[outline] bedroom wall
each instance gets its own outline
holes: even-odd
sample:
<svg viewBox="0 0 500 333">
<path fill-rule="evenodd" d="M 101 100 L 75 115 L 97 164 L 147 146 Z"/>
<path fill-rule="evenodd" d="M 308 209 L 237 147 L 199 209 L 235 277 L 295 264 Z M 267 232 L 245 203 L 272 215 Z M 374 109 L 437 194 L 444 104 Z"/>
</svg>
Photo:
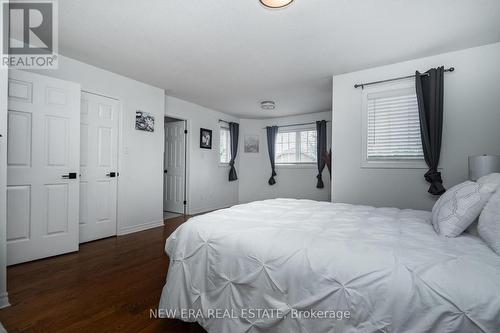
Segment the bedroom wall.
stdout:
<svg viewBox="0 0 500 333">
<path fill-rule="evenodd" d="M 402 208 L 431 209 L 436 198 L 427 193 L 428 185 L 422 177 L 426 170 L 420 169 L 368 169 L 360 167 L 362 146 L 361 137 L 361 94 L 362 90 L 352 88 L 355 83 L 373 81 L 408 75 L 418 70 L 423 71 L 435 66 L 455 67 L 455 73 L 445 73 L 444 119 L 441 164 L 444 185 L 448 188 L 467 179 L 468 175 L 467 156 L 486 153 L 500 155 L 500 43 L 488 45 L 355 72 L 333 77 L 333 154 L 334 186 L 332 190 L 333 201 L 380 206 L 394 206 Z"/>
<path fill-rule="evenodd" d="M 228 182 L 229 166 L 219 164 L 219 119 L 230 121 L 239 122 L 238 118 L 216 111 L 170 96 L 165 96 L 165 114 L 169 116 L 188 120 L 188 140 L 189 158 L 188 163 L 189 167 L 188 172 L 188 199 L 187 210 L 189 214 L 194 214 L 231 206 L 239 203 L 238 194 L 238 185 L 241 180 L 232 182 Z M 213 138 L 212 149 L 200 149 L 199 144 L 200 128 L 212 129 Z M 239 163 L 239 156 L 237 156 L 236 165 L 237 171 Z"/>
<path fill-rule="evenodd" d="M 241 119 L 240 124 L 240 137 L 238 153 L 240 160 L 238 171 L 239 181 L 239 198 L 242 203 L 272 198 L 299 198 L 323 201 L 330 201 L 331 188 L 329 176 L 326 166 L 323 175 L 325 187 L 321 189 L 316 188 L 317 166 L 276 166 L 277 175 L 276 179 L 277 183 L 272 186 L 267 184 L 271 172 L 268 154 L 266 131 L 263 127 L 274 125 L 281 125 L 312 122 L 318 120 L 331 120 L 331 111 L 326 112 L 314 113 L 303 115 L 259 120 L 255 119 Z M 258 135 L 260 139 L 260 146 L 259 153 L 244 153 L 244 135 Z M 327 139 L 330 143 L 331 133 L 331 123 L 328 123 L 329 134 Z"/>
<path fill-rule="evenodd" d="M 0 135 L 3 135 L 0 139 L 0 308 L 8 305 L 6 282 L 6 205 L 7 163 L 6 165 L 7 157 L 6 141 L 7 123 L 7 68 L 0 64 Z M 3 45 L 3 24 L 0 24 L 0 45 Z M 0 5 L 0 17 L 3 17 L 3 6 Z"/>
<path fill-rule="evenodd" d="M 43 70 L 35 71 L 40 74 L 80 83 L 84 90 L 119 99 L 121 101 L 120 138 L 119 156 L 120 172 L 118 187 L 118 235 L 133 232 L 163 224 L 163 162 L 164 128 L 163 124 L 164 110 L 164 90 L 63 56 L 59 57 L 59 70 Z M 135 113 L 138 109 L 149 112 L 155 115 L 155 129 L 153 133 L 135 130 Z"/>
</svg>

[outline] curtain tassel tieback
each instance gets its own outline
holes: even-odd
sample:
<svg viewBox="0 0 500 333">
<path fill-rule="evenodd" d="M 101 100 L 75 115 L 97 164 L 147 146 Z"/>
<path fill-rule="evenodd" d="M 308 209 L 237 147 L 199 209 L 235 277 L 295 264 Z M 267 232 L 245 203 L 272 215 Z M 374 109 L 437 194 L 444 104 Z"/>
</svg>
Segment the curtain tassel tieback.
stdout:
<svg viewBox="0 0 500 333">
<path fill-rule="evenodd" d="M 441 173 L 436 170 L 435 170 L 430 169 L 424 176 L 425 180 L 431 184 L 429 189 L 428 192 L 434 195 L 440 195 L 444 193 L 446 191 L 443 185 L 442 186 L 443 181 L 441 175 Z"/>
<path fill-rule="evenodd" d="M 317 177 L 318 181 L 317 182 L 316 188 L 324 188 L 324 185 L 321 174 L 318 174 Z"/>
<path fill-rule="evenodd" d="M 269 178 L 268 183 L 269 185 L 273 185 L 277 183 L 276 182 L 274 178 L 274 177 L 278 175 L 276 173 L 273 169 L 272 174 L 273 175 Z"/>
</svg>

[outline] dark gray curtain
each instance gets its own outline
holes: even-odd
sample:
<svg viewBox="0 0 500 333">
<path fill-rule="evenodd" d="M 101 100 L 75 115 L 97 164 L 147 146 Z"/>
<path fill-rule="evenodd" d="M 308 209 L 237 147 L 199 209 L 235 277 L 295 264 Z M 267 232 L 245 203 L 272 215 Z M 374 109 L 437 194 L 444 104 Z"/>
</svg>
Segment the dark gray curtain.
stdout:
<svg viewBox="0 0 500 333">
<path fill-rule="evenodd" d="M 441 174 L 438 170 L 438 165 L 440 157 L 442 137 L 443 114 L 444 66 L 437 68 L 433 68 L 422 74 L 416 70 L 416 91 L 418 103 L 420 122 L 421 135 L 424 157 L 429 169 L 424 176 L 426 181 L 430 183 L 430 187 L 428 192 L 434 195 L 441 195 L 446 191 L 442 184 Z"/>
<path fill-rule="evenodd" d="M 317 183 L 316 188 L 324 188 L 324 184 L 322 178 L 322 173 L 325 166 L 325 155 L 327 151 L 327 133 L 326 120 L 316 121 L 317 139 L 317 164 L 318 168 Z"/>
<path fill-rule="evenodd" d="M 267 140 L 269 157 L 271 165 L 271 169 L 272 171 L 271 176 L 268 181 L 269 186 L 270 185 L 274 185 L 276 182 L 274 178 L 277 175 L 275 171 L 275 144 L 278 131 L 278 126 L 268 126 L 267 128 L 266 126 L 267 136 Z"/>
<path fill-rule="evenodd" d="M 238 145 L 239 129 L 239 123 L 229 122 L 230 139 L 231 159 L 229 163 L 230 167 L 229 177 L 229 181 L 234 181 L 238 179 L 235 167 L 234 168 L 235 161 L 237 154 Z"/>
</svg>

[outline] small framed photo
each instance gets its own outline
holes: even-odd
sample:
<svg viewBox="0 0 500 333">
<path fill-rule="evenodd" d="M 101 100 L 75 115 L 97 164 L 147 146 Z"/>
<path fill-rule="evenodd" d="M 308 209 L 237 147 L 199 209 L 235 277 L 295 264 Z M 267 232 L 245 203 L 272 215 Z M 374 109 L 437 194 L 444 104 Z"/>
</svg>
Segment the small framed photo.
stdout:
<svg viewBox="0 0 500 333">
<path fill-rule="evenodd" d="M 247 153 L 259 153 L 259 136 L 255 135 L 246 135 L 244 139 L 244 152 Z"/>
<path fill-rule="evenodd" d="M 150 113 L 138 110 L 136 112 L 136 118 L 135 129 L 150 132 L 154 132 L 154 126 L 155 120 L 154 115 L 150 114 Z"/>
<path fill-rule="evenodd" d="M 212 130 L 201 128 L 200 129 L 200 148 L 207 149 L 211 149 L 212 147 Z"/>
</svg>

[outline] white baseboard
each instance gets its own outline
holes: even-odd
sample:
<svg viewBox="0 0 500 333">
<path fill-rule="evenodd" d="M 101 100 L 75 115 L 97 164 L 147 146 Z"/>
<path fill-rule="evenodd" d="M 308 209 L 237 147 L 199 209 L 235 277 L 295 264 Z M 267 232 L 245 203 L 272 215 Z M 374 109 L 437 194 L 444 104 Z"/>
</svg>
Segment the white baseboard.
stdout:
<svg viewBox="0 0 500 333">
<path fill-rule="evenodd" d="M 0 295 L 0 309 L 3 308 L 11 306 L 8 300 L 8 293 L 6 292 L 1 294 Z M 1 333 L 1 329 L 0 331 Z"/>
<path fill-rule="evenodd" d="M 142 231 L 153 228 L 159 227 L 164 225 L 164 220 L 159 220 L 161 221 L 155 221 L 141 224 L 133 226 L 122 227 L 118 232 L 118 236 L 120 236 L 137 232 Z"/>
</svg>

